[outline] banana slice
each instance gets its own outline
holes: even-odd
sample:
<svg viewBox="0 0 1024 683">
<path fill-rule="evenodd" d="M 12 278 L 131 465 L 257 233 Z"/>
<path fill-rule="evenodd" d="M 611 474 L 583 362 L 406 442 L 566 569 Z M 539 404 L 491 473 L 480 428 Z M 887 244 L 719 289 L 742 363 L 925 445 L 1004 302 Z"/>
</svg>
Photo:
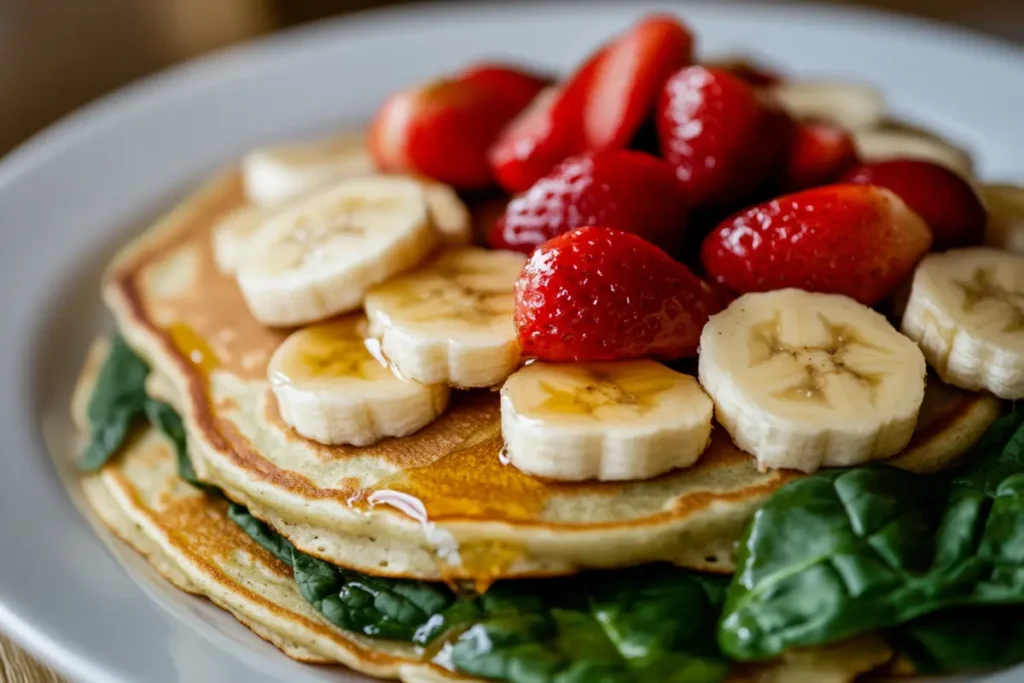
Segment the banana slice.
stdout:
<svg viewBox="0 0 1024 683">
<path fill-rule="evenodd" d="M 369 288 L 417 264 L 436 247 L 438 237 L 429 220 L 423 187 L 414 180 L 395 177 L 370 177 L 340 183 L 306 197 L 265 222 L 258 229 L 245 249 L 238 271 L 238 283 L 253 316 L 263 324 L 280 326 L 305 324 L 358 308 Z"/>
<path fill-rule="evenodd" d="M 936 137 L 907 130 L 881 129 L 853 131 L 854 143 L 862 160 L 866 162 L 884 161 L 897 158 L 908 158 L 925 160 L 944 166 L 969 179 L 974 177 L 974 168 L 972 159 L 966 151 Z"/>
<path fill-rule="evenodd" d="M 366 320 L 359 314 L 307 327 L 291 334 L 275 351 L 268 366 L 269 380 L 283 420 L 303 436 L 324 444 L 370 445 L 388 437 L 406 436 L 425 426 L 442 414 L 447 404 L 449 389 L 444 385 L 426 385 L 396 377 L 383 360 L 373 355 L 365 340 Z"/>
<path fill-rule="evenodd" d="M 1024 256 L 988 248 L 979 247 L 929 255 L 918 267 L 915 273 L 910 297 L 902 322 L 903 333 L 919 343 L 926 358 L 945 382 L 969 390 L 986 390 L 1004 399 L 1024 399 Z"/>
<path fill-rule="evenodd" d="M 800 119 L 819 119 L 835 123 L 851 130 L 870 128 L 882 122 L 886 113 L 884 98 L 880 92 L 871 87 L 854 83 L 797 81 L 781 83 L 767 88 L 769 95 L 794 117 Z"/>
<path fill-rule="evenodd" d="M 224 216 L 212 229 L 212 241 L 214 260 L 218 270 L 227 275 L 233 276 L 237 272 L 242 255 L 252 236 L 268 217 L 274 213 L 274 209 L 252 205 L 243 205 Z"/>
<path fill-rule="evenodd" d="M 693 465 L 710 441 L 714 405 L 693 377 L 679 373 L 651 360 L 572 364 L 532 363 L 510 376 L 501 390 L 501 419 L 507 460 L 521 471 L 551 479 L 576 481 L 589 479 L 610 480 L 649 479 L 672 469 Z"/>
<path fill-rule="evenodd" d="M 913 433 L 924 392 L 926 365 L 923 355 L 913 342 L 900 334 L 880 314 L 844 296 L 812 293 L 794 289 L 744 295 L 709 320 L 700 337 L 699 380 L 716 404 L 716 416 L 738 446 L 756 457 L 760 468 L 790 468 L 810 473 L 824 466 L 848 466 L 893 455 L 904 447 Z"/>
<path fill-rule="evenodd" d="M 985 241 L 987 245 L 1019 254 L 1024 254 L 1024 188 L 1011 185 L 985 185 L 981 187 L 982 199 L 988 210 L 989 218 Z"/>
<path fill-rule="evenodd" d="M 515 370 L 519 362 L 519 350 L 513 326 L 514 285 L 525 262 L 525 254 L 465 247 L 443 252 L 437 259 L 422 268 L 374 288 L 367 295 L 365 305 L 372 335 L 380 339 L 383 352 L 402 376 L 426 383 L 445 383 L 459 387 L 486 387 L 500 384 Z"/>
<path fill-rule="evenodd" d="M 215 264 L 222 273 L 232 276 L 236 274 L 243 252 L 256 230 L 270 217 L 280 212 L 294 200 L 275 206 L 244 205 L 229 213 L 214 226 L 212 235 Z M 423 185 L 432 223 L 446 245 L 459 246 L 469 243 L 472 236 L 472 221 L 470 211 L 450 186 L 431 182 Z"/>
<path fill-rule="evenodd" d="M 256 205 L 272 206 L 324 185 L 328 182 L 361 177 L 373 174 L 376 168 L 366 147 L 363 135 L 356 133 L 345 133 L 331 137 L 288 143 L 256 149 L 244 156 L 241 165 L 244 191 L 248 199 Z"/>
</svg>

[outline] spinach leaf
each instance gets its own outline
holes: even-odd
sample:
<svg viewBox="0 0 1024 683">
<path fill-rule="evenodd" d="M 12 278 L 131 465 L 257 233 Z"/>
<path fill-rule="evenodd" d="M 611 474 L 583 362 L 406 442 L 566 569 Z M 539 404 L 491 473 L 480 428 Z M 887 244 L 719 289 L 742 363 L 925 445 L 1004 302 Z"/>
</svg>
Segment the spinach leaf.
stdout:
<svg viewBox="0 0 1024 683">
<path fill-rule="evenodd" d="M 87 413 L 91 431 L 91 439 L 78 465 L 81 470 L 89 472 L 98 470 L 118 453 L 136 422 L 143 417 L 146 402 L 145 381 L 149 371 L 146 363 L 132 351 L 120 336 L 115 336 L 107 357 L 99 373 L 94 391 L 88 404 Z"/>
<path fill-rule="evenodd" d="M 455 596 L 442 585 L 410 580 L 373 577 L 339 567 L 299 551 L 286 539 L 254 516 L 243 506 L 233 503 L 228 508 L 228 517 L 256 542 L 292 568 L 300 594 L 330 621 L 342 629 L 385 639 L 412 641 L 418 632 L 431 618 L 444 612 L 455 601 Z"/>
<path fill-rule="evenodd" d="M 147 397 L 145 405 L 145 413 L 151 426 L 160 430 L 167 439 L 171 441 L 175 449 L 178 472 L 179 477 L 188 483 L 212 495 L 222 495 L 217 487 L 201 482 L 197 477 L 188 454 L 186 429 L 178 413 L 168 404 Z"/>
<path fill-rule="evenodd" d="M 1024 409 L 1000 419 L 973 450 L 971 466 L 955 476 L 921 476 L 882 466 L 823 472 L 785 485 L 756 513 L 737 550 L 737 572 L 730 587 L 719 631 L 719 643 L 728 654 L 740 660 L 768 659 L 791 647 L 825 645 L 856 634 L 892 627 L 952 606 L 1024 603 Z"/>
<path fill-rule="evenodd" d="M 693 573 L 676 568 L 651 566 L 633 570 L 595 572 L 568 579 L 498 584 L 476 602 L 477 618 L 460 633 L 444 655 L 455 670 L 465 674 L 508 683 L 636 683 L 658 679 L 672 683 L 712 683 L 723 680 L 730 666 L 714 641 L 714 626 L 721 606 L 713 601 L 723 593 L 712 581 L 698 580 Z"/>
<path fill-rule="evenodd" d="M 1019 608 L 994 607 L 951 609 L 927 616 L 893 630 L 888 639 L 894 650 L 910 659 L 920 674 L 937 674 L 991 670 L 1008 667 L 1024 661 L 1024 612 Z"/>
<path fill-rule="evenodd" d="M 445 610 L 454 602 L 454 595 L 442 585 L 412 580 L 375 577 L 342 568 L 294 550 L 292 564 L 296 582 L 302 596 L 329 620 L 342 629 L 385 639 L 411 641 L 432 616 Z"/>
<path fill-rule="evenodd" d="M 228 518 L 242 529 L 247 535 L 285 564 L 292 567 L 293 559 L 293 554 L 298 552 L 290 542 L 263 522 L 252 515 L 246 507 L 233 502 L 228 505 Z"/>
</svg>

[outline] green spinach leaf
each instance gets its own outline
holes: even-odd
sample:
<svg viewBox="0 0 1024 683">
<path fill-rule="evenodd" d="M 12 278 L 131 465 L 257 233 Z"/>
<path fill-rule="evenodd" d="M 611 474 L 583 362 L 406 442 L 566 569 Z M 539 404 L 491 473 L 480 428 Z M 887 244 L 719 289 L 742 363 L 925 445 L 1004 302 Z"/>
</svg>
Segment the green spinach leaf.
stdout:
<svg viewBox="0 0 1024 683">
<path fill-rule="evenodd" d="M 98 470 L 120 451 L 133 426 L 144 416 L 146 400 L 145 381 L 149 371 L 146 363 L 132 351 L 120 336 L 115 336 L 107 357 L 99 373 L 94 391 L 88 405 L 87 412 L 91 433 L 90 441 L 78 465 L 81 470 L 90 472 Z"/>
<path fill-rule="evenodd" d="M 293 555 L 298 552 L 290 542 L 263 522 L 252 515 L 246 507 L 233 502 L 228 505 L 228 518 L 242 529 L 246 534 L 278 559 L 291 567 L 293 563 Z"/>
<path fill-rule="evenodd" d="M 1024 603 L 1024 410 L 1019 410 L 999 420 L 974 450 L 970 467 L 952 477 L 915 475 L 881 465 L 819 473 L 784 486 L 756 513 L 738 548 L 736 574 L 730 587 L 719 633 L 719 643 L 728 654 L 740 660 L 770 659 L 791 647 L 825 645 L 856 634 L 892 627 L 953 606 Z"/>
<path fill-rule="evenodd" d="M 730 666 L 714 641 L 714 628 L 721 605 L 714 601 L 723 594 L 710 580 L 699 580 L 692 572 L 670 567 L 653 566 L 632 570 L 593 572 L 569 579 L 498 584 L 476 602 L 476 619 L 464 627 L 444 655 L 453 668 L 465 674 L 508 683 L 638 683 L 655 679 L 675 683 L 713 683 L 723 680 Z"/>
<path fill-rule="evenodd" d="M 158 429 L 174 446 L 179 477 L 193 486 L 202 490 L 211 495 L 222 495 L 217 487 L 201 482 L 196 475 L 188 453 L 186 431 L 183 423 L 177 412 L 169 404 L 146 397 L 145 413 L 151 426 Z"/>
<path fill-rule="evenodd" d="M 991 670 L 1008 667 L 1024 661 L 1024 610 L 1019 608 L 997 607 L 971 607 L 946 610 L 922 618 L 893 630 L 889 635 L 889 642 L 895 651 L 909 658 L 920 674 L 939 674 Z"/>
</svg>

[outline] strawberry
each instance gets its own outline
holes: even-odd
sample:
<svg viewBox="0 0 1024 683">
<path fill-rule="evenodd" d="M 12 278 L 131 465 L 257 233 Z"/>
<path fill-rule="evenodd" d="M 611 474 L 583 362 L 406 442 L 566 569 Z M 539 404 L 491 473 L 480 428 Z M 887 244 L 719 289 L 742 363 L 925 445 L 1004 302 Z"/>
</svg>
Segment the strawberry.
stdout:
<svg viewBox="0 0 1024 683">
<path fill-rule="evenodd" d="M 792 287 L 814 292 L 845 294 L 867 305 L 874 305 L 891 293 L 911 272 L 931 246 L 931 235 L 925 222 L 893 193 L 879 187 L 843 184 L 826 186 L 784 196 L 740 212 L 717 226 L 706 238 L 702 246 L 701 259 L 707 273 L 719 282 L 740 293 L 757 292 Z"/>
<path fill-rule="evenodd" d="M 846 171 L 858 162 L 857 150 L 852 137 L 844 128 L 831 123 L 810 121 L 795 123 L 788 153 L 787 164 L 782 183 L 783 188 L 790 192 L 809 188 L 835 182 Z"/>
<path fill-rule="evenodd" d="M 860 165 L 851 169 L 843 178 L 844 182 L 881 186 L 895 192 L 909 207 L 920 215 L 931 228 L 935 249 L 943 249 L 980 244 L 984 238 L 988 218 L 986 210 L 974 189 L 958 174 L 942 166 L 928 161 L 909 159 L 900 159 Z"/>
<path fill-rule="evenodd" d="M 513 199 L 490 233 L 489 241 L 494 248 L 531 252 L 537 246 L 558 235 L 583 226 L 596 225 L 632 232 L 664 248 L 670 249 L 679 243 L 686 224 L 688 210 L 686 200 L 672 167 L 662 160 L 642 152 L 626 150 L 611 150 L 568 158 L 539 180 L 525 193 Z"/>
<path fill-rule="evenodd" d="M 698 207 L 728 206 L 741 202 L 758 190 L 783 163 L 792 125 L 786 115 L 762 101 L 751 85 L 725 70 L 700 66 L 685 67 L 671 77 L 663 89 L 657 112 L 658 133 L 663 157 L 673 164 L 693 206 Z"/>
<path fill-rule="evenodd" d="M 447 79 L 409 88 L 392 95 L 377 112 L 371 125 L 369 136 L 370 151 L 378 167 L 385 171 L 420 174 L 462 189 L 482 188 L 494 184 L 486 152 L 502 130 L 520 111 L 520 104 L 496 93 L 489 87 L 471 81 Z"/>
<path fill-rule="evenodd" d="M 489 89 L 513 103 L 521 110 L 528 106 L 540 91 L 554 82 L 552 78 L 527 71 L 512 65 L 499 63 L 481 62 L 473 65 L 455 76 L 457 80 L 474 83 Z"/>
<path fill-rule="evenodd" d="M 600 361 L 647 357 L 668 360 L 695 355 L 701 330 L 710 316 L 725 306 L 714 291 L 684 266 L 639 236 L 624 231 L 600 227 L 585 227 L 557 236 L 534 251 L 516 283 L 515 322 L 517 336 L 524 355 L 550 361 Z"/>
<path fill-rule="evenodd" d="M 693 37 L 690 31 L 673 16 L 655 15 L 646 18 L 612 41 L 594 72 L 587 94 L 583 110 L 583 128 L 587 149 L 593 151 L 624 147 L 629 144 L 642 124 L 652 113 L 661 88 L 670 75 L 680 68 L 692 63 Z"/>
</svg>

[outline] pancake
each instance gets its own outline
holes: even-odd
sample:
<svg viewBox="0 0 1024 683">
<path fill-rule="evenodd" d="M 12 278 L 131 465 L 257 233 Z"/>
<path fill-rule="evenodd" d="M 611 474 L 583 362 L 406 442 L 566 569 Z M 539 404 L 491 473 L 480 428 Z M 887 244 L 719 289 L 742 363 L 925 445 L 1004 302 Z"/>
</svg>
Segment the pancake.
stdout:
<svg viewBox="0 0 1024 683">
<path fill-rule="evenodd" d="M 212 255 L 210 229 L 218 218 L 243 203 L 238 174 L 230 171 L 211 182 L 118 255 L 107 273 L 103 294 L 128 342 L 171 382 L 188 430 L 197 473 L 269 521 L 303 551 L 343 565 L 352 561 L 336 538 L 383 538 L 419 549 L 398 567 L 377 568 L 410 578 L 490 580 L 494 578 L 570 572 L 583 568 L 617 567 L 662 560 L 705 571 L 731 571 L 733 543 L 761 501 L 798 473 L 780 471 L 758 472 L 751 457 L 737 450 L 722 429 L 716 429 L 712 444 L 695 466 L 648 481 L 621 483 L 554 483 L 541 481 L 501 464 L 498 399 L 493 391 L 454 392 L 447 414 L 414 435 L 363 448 L 323 446 L 298 436 L 282 422 L 266 377 L 267 360 L 288 331 L 262 327 L 251 317 L 234 280 L 217 272 Z M 996 417 L 1001 407 L 995 399 L 957 391 L 932 380 L 918 430 L 907 451 L 890 462 L 917 471 L 939 470 L 960 456 Z"/>
<path fill-rule="evenodd" d="M 178 586 L 206 597 L 235 616 L 245 626 L 295 660 L 320 664 L 340 663 L 373 677 L 399 679 L 405 683 L 474 682 L 423 659 L 426 655 L 411 646 L 349 633 L 330 624 L 300 596 L 289 568 L 234 526 L 226 514 L 227 501 L 192 487 L 178 478 L 172 445 L 150 427 L 145 429 L 101 472 L 82 481 L 87 498 L 102 520 L 121 538 L 147 558 L 165 576 Z M 866 636 L 828 648 L 795 652 L 778 661 L 758 666 L 738 666 L 728 679 L 731 683 L 844 683 L 891 660 L 892 653 L 881 638 Z M 80 430 L 85 428 L 84 408 L 106 348 L 99 344 L 91 353 L 72 407 Z"/>
</svg>

